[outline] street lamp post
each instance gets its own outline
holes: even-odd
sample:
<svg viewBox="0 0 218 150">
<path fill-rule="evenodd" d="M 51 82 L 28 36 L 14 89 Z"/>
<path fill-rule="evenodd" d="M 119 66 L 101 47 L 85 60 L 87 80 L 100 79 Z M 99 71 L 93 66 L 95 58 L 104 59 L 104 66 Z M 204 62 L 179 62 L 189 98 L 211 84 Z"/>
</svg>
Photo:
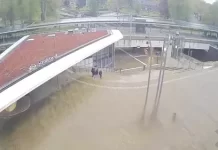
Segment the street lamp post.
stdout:
<svg viewBox="0 0 218 150">
<path fill-rule="evenodd" d="M 155 101 L 152 113 L 151 114 L 151 118 L 152 120 L 156 118 L 157 116 L 158 111 L 160 102 L 161 92 L 162 94 L 163 83 L 165 72 L 167 58 L 168 48 L 169 50 L 170 41 L 171 39 L 169 35 L 169 40 L 167 44 L 167 45 L 168 46 L 163 48 L 163 52 L 164 62 L 163 59 L 161 63 L 164 63 L 161 66 L 159 76 L 157 91 L 155 99 Z"/>
<path fill-rule="evenodd" d="M 150 80 L 151 74 L 152 64 L 152 60 L 153 48 L 151 44 L 150 38 L 149 37 L 149 42 L 146 43 L 149 44 L 148 46 L 150 50 L 150 56 L 149 65 L 149 69 L 148 82 L 147 87 L 145 100 L 143 112 L 143 120 L 145 117 L 146 109 L 148 100 L 150 85 Z"/>
<path fill-rule="evenodd" d="M 130 15 L 130 45 L 131 47 L 132 37 L 132 15 Z"/>
<path fill-rule="evenodd" d="M 155 109 L 155 106 L 156 108 L 159 93 L 161 80 L 162 72 L 163 62 L 163 58 L 164 54 L 165 50 L 164 52 L 165 46 L 164 48 L 165 40 L 163 46 L 162 50 L 160 60 L 161 58 L 160 63 L 160 68 L 158 82 L 156 93 L 155 100 L 153 106 L 152 116 L 151 114 L 152 117 L 155 112 L 154 113 Z"/>
<path fill-rule="evenodd" d="M 160 87 L 160 91 L 158 97 L 157 104 L 156 108 L 155 115 L 157 115 L 159 107 L 161 94 L 162 94 L 163 82 L 165 74 L 165 70 L 167 58 L 167 52 L 169 48 L 169 43 L 167 47 L 167 48 L 164 49 L 165 53 L 165 59 L 164 57 L 165 61 L 164 59 L 163 70 L 162 77 Z"/>
</svg>

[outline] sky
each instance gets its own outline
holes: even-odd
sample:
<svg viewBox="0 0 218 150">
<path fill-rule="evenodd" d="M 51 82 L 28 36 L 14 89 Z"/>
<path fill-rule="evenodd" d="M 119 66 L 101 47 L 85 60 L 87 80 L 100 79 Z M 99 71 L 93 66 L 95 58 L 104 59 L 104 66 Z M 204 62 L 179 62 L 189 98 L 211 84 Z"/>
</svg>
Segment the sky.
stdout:
<svg viewBox="0 0 218 150">
<path fill-rule="evenodd" d="M 211 4 L 217 0 L 203 0 L 206 2 Z"/>
</svg>

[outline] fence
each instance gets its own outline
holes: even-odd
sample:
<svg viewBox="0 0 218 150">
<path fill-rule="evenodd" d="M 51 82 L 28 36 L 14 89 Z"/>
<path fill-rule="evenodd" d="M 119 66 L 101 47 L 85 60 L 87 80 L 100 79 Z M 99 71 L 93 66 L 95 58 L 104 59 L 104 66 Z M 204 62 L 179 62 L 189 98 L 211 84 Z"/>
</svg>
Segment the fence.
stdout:
<svg viewBox="0 0 218 150">
<path fill-rule="evenodd" d="M 92 67 L 88 67 L 74 66 L 73 68 L 72 66 L 72 71 L 76 73 L 81 73 L 88 72 L 86 73 L 91 72 Z M 98 70 L 100 70 L 104 72 L 114 72 L 114 69 L 112 68 L 98 68 Z"/>
</svg>

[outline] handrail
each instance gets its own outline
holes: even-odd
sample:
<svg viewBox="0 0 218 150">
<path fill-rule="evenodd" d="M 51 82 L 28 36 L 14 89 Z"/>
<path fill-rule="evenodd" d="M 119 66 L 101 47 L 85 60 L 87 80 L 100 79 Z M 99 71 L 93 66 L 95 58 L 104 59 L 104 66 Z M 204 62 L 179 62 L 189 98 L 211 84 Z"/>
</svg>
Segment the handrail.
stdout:
<svg viewBox="0 0 218 150">
<path fill-rule="evenodd" d="M 0 35 L 2 34 L 6 34 L 19 32 L 31 30 L 43 28 L 54 26 L 64 25 L 68 24 L 77 23 L 87 23 L 85 24 L 93 23 L 97 24 L 98 23 L 128 23 L 132 22 L 134 24 L 154 25 L 166 26 L 171 27 L 176 27 L 179 29 L 183 28 L 185 29 L 189 29 L 206 31 L 217 32 L 218 30 L 218 28 L 213 27 L 213 29 L 211 29 L 211 27 L 206 25 L 189 23 L 189 24 L 174 24 L 167 22 L 157 20 L 153 20 L 149 22 L 149 19 L 150 18 L 143 18 L 146 20 L 148 20 L 148 21 L 139 21 L 134 18 L 131 21 L 127 19 L 120 20 L 118 17 L 97 17 L 93 18 L 82 18 L 66 19 L 56 22 L 52 22 L 30 26 L 24 29 L 0 33 Z M 195 26 L 190 26 L 190 24 L 193 24 Z"/>
</svg>

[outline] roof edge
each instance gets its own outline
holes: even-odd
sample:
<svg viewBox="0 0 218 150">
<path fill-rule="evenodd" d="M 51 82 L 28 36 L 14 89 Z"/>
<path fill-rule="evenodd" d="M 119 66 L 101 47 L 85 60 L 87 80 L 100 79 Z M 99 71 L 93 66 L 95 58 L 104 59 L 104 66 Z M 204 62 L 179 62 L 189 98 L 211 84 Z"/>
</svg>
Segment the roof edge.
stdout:
<svg viewBox="0 0 218 150">
<path fill-rule="evenodd" d="M 30 36 L 28 35 L 21 38 L 21 39 L 16 42 L 8 48 L 1 54 L 0 55 L 0 62 L 10 53 L 18 46 L 23 42 Z"/>
</svg>

